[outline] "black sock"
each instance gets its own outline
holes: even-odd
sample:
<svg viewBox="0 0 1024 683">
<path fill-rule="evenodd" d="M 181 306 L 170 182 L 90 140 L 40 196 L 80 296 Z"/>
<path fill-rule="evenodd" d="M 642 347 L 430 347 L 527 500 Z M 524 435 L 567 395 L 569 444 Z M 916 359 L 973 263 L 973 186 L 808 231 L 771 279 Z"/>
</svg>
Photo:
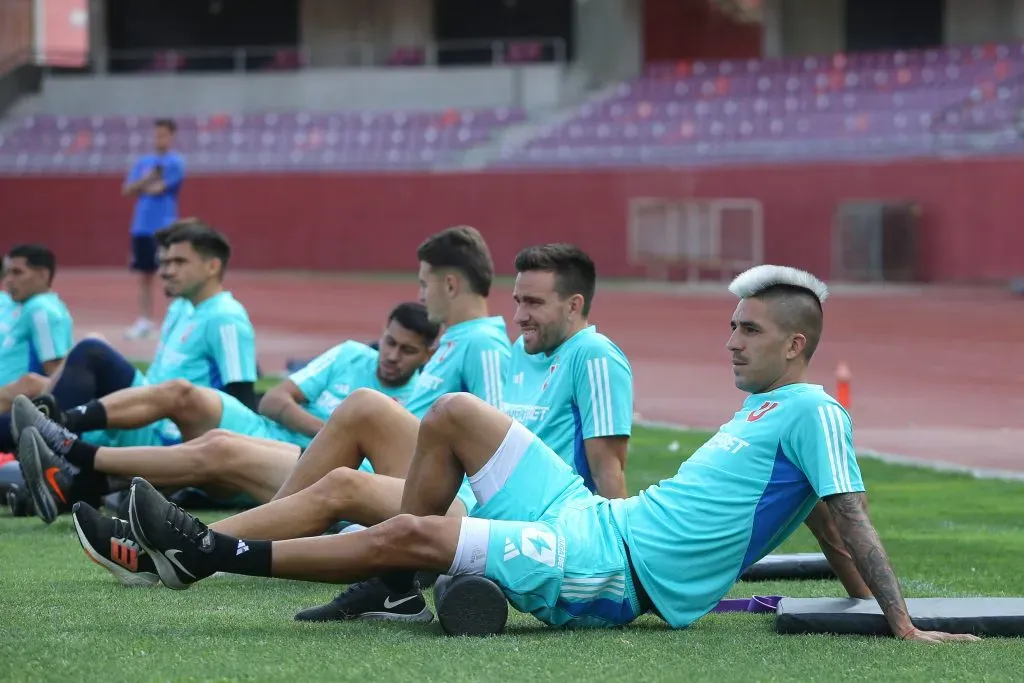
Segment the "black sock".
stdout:
<svg viewBox="0 0 1024 683">
<path fill-rule="evenodd" d="M 380 576 L 381 580 L 393 594 L 404 594 L 410 592 L 414 588 L 416 572 L 408 570 L 399 570 L 401 571 L 388 572 Z"/>
<path fill-rule="evenodd" d="M 84 501 L 95 507 L 100 507 L 102 497 L 108 493 L 107 476 L 93 471 L 83 470 L 73 476 L 71 485 L 68 494 L 72 501 Z"/>
<path fill-rule="evenodd" d="M 259 540 L 244 540 L 211 531 L 214 538 L 214 548 L 212 552 L 212 559 L 217 571 L 232 573 L 251 576 L 266 577 L 271 577 L 271 566 L 272 542 Z"/>
<path fill-rule="evenodd" d="M 93 471 L 98 447 L 83 441 L 80 439 L 75 439 L 70 445 L 66 453 L 62 454 L 67 461 L 85 471 Z"/>
<path fill-rule="evenodd" d="M 64 412 L 64 417 L 67 429 L 72 432 L 79 434 L 89 431 L 100 430 L 107 428 L 107 416 L 105 408 L 99 400 L 93 400 Z"/>
<path fill-rule="evenodd" d="M 17 449 L 17 445 L 14 441 L 11 432 L 11 418 L 9 413 L 0 415 L 0 453 L 14 453 Z"/>
</svg>

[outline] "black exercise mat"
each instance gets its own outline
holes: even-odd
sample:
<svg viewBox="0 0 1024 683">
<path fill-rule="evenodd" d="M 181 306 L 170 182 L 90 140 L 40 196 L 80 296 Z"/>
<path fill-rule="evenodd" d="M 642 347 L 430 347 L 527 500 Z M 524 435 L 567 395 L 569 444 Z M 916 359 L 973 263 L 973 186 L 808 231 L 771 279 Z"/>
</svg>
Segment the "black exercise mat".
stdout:
<svg viewBox="0 0 1024 683">
<path fill-rule="evenodd" d="M 973 598 L 911 598 L 906 601 L 914 625 L 919 629 L 972 634 L 980 636 L 998 636 L 1011 637 L 1024 636 L 1024 598 L 977 597 Z M 892 636 L 891 630 L 876 601 L 845 598 L 783 598 L 778 604 L 775 625 L 776 632 L 783 634 L 829 633 Z"/>
<path fill-rule="evenodd" d="M 751 566 L 741 575 L 740 580 L 747 581 L 827 579 L 835 578 L 835 574 L 823 553 L 797 553 L 793 554 L 769 554 Z"/>
</svg>

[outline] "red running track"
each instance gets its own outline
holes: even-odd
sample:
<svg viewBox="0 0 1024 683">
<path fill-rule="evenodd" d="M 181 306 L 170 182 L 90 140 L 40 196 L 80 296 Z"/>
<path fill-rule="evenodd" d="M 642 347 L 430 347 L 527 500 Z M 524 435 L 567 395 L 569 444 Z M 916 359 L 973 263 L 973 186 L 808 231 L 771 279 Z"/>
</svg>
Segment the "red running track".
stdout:
<svg viewBox="0 0 1024 683">
<path fill-rule="evenodd" d="M 811 379 L 832 390 L 834 368 L 841 359 L 852 369 L 852 411 L 858 448 L 972 467 L 1024 471 L 1019 444 L 1024 443 L 1024 368 L 1018 362 L 1024 339 L 1024 301 L 1002 291 L 929 287 L 896 291 L 836 291 L 826 304 L 825 334 L 812 365 Z M 722 287 L 713 291 L 659 292 L 604 289 L 596 297 L 591 319 L 628 354 L 635 374 L 635 407 L 644 419 L 713 429 L 728 420 L 743 398 L 734 386 L 725 345 L 729 318 L 735 302 Z M 311 276 L 277 273 L 232 272 L 228 284 L 247 307 L 256 329 L 259 359 L 266 372 L 282 372 L 286 358 L 312 356 L 345 338 L 375 338 L 393 304 L 416 296 L 415 285 L 343 276 Z M 135 291 L 127 273 L 111 271 L 60 271 L 56 287 L 75 315 L 76 333 L 101 332 L 130 357 L 149 358 L 153 342 L 125 342 L 120 333 L 134 319 Z M 510 317 L 512 310 L 509 288 L 497 287 L 492 295 L 492 312 Z"/>
</svg>

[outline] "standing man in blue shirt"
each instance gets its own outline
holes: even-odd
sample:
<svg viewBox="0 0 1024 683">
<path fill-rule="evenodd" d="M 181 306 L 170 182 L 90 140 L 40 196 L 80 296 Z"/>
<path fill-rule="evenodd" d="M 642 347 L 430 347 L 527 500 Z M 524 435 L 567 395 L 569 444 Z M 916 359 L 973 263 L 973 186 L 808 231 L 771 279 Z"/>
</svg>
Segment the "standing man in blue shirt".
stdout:
<svg viewBox="0 0 1024 683">
<path fill-rule="evenodd" d="M 155 329 L 152 291 L 154 275 L 158 271 L 156 231 L 176 221 L 178 217 L 178 199 L 185 172 L 184 157 L 171 149 L 177 125 L 170 119 L 159 119 L 154 122 L 154 152 L 141 156 L 133 165 L 122 188 L 122 195 L 136 197 L 131 226 L 131 270 L 140 274 L 139 306 L 140 316 L 126 334 L 129 339 L 146 338 Z"/>
</svg>

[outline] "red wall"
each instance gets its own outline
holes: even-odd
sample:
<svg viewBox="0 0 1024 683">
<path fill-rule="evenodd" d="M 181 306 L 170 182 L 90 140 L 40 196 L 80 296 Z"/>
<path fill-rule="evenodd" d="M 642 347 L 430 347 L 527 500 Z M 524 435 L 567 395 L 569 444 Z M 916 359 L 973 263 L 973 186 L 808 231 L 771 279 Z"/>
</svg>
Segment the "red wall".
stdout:
<svg viewBox="0 0 1024 683">
<path fill-rule="evenodd" d="M 604 276 L 631 275 L 626 259 L 628 199 L 641 196 L 756 197 L 763 201 L 767 260 L 810 269 L 827 277 L 830 259 L 830 223 L 836 203 L 848 199 L 884 198 L 919 202 L 923 209 L 919 247 L 919 271 L 926 279 L 952 281 L 999 279 L 1024 274 L 1024 191 L 1024 166 L 1020 162 L 997 160 L 883 165 L 790 166 L 689 171 L 652 171 L 390 175 L 254 175 L 188 178 L 183 190 L 182 215 L 198 215 L 222 228 L 235 242 L 237 267 L 373 270 L 408 270 L 414 267 L 414 250 L 423 237 L 445 226 L 466 222 L 482 229 L 491 245 L 499 272 L 510 273 L 513 254 L 527 243 L 572 240 L 591 252 Z M 65 265 L 125 265 L 131 203 L 119 195 L 120 177 L 0 178 L 0 245 L 30 239 L 51 243 Z"/>
<path fill-rule="evenodd" d="M 645 0 L 643 23 L 644 55 L 646 62 L 706 59 L 735 59 L 760 58 L 762 51 L 762 28 L 760 24 L 744 24 L 736 21 L 721 11 L 710 0 Z"/>
</svg>

